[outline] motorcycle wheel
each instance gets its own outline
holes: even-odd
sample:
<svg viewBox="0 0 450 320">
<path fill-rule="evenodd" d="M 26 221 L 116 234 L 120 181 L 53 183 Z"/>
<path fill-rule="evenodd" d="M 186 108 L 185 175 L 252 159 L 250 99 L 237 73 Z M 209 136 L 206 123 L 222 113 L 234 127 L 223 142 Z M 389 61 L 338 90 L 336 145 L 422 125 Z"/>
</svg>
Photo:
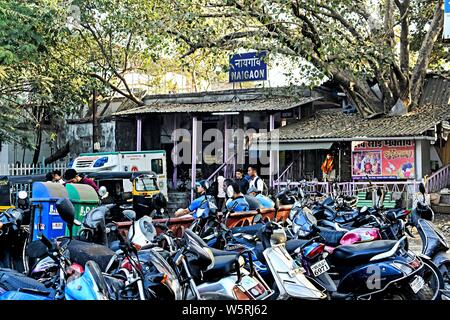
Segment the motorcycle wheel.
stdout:
<svg viewBox="0 0 450 320">
<path fill-rule="evenodd" d="M 445 293 L 443 293 L 442 298 L 446 300 L 450 300 L 450 264 L 442 264 L 439 268 L 443 277 L 444 283 L 444 289 Z"/>
<path fill-rule="evenodd" d="M 424 269 L 422 277 L 424 278 L 425 284 L 423 288 L 416 294 L 420 300 L 441 300 L 441 290 L 443 290 L 445 285 L 443 276 L 441 272 L 437 266 L 433 262 L 426 259 L 421 259 L 424 265 Z"/>
<path fill-rule="evenodd" d="M 408 286 L 408 284 L 403 285 L 402 287 L 395 290 L 391 290 L 383 294 L 381 298 L 383 300 L 441 300 L 441 291 L 444 286 L 444 281 L 441 273 L 437 267 L 430 261 L 425 259 L 422 259 L 424 269 L 421 275 L 425 281 L 424 287 L 420 291 L 415 294 Z"/>
</svg>

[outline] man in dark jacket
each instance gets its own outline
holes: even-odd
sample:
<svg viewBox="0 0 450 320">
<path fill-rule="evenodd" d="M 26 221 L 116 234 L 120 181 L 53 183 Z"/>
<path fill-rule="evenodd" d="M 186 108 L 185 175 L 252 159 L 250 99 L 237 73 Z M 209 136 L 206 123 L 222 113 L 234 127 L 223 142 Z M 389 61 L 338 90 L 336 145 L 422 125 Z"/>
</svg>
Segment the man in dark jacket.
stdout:
<svg viewBox="0 0 450 320">
<path fill-rule="evenodd" d="M 237 169 L 235 172 L 235 180 L 239 185 L 240 189 L 243 194 L 247 194 L 247 191 L 249 187 L 249 183 L 247 179 L 245 179 L 243 170 L 241 169 Z"/>
<path fill-rule="evenodd" d="M 99 188 L 95 182 L 91 179 L 86 177 L 82 177 L 78 175 L 77 171 L 74 169 L 69 169 L 65 171 L 64 178 L 66 182 L 67 183 L 77 183 L 89 185 L 94 188 L 98 194 Z"/>
</svg>

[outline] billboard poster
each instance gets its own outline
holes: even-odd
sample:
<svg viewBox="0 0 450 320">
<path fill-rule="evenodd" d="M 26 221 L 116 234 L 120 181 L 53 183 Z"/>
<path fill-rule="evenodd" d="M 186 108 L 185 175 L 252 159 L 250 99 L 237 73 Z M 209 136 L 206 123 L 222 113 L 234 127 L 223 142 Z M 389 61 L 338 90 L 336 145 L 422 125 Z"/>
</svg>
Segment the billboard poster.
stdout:
<svg viewBox="0 0 450 320">
<path fill-rule="evenodd" d="M 387 140 L 383 141 L 352 141 L 352 177 L 354 180 L 363 179 L 367 179 L 367 175 L 371 180 L 382 180 L 389 179 L 393 180 L 400 179 L 411 179 L 415 178 L 415 144 L 413 140 Z"/>
</svg>

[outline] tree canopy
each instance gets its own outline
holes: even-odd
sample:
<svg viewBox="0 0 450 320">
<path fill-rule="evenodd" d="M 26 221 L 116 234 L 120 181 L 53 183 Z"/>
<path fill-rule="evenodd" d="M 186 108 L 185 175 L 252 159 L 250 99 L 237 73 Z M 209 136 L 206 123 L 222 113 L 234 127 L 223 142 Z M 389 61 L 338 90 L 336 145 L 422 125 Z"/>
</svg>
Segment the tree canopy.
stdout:
<svg viewBox="0 0 450 320">
<path fill-rule="evenodd" d="M 269 60 L 281 55 L 300 68 L 302 75 L 317 84 L 325 78 L 333 80 L 347 95 L 363 116 L 372 117 L 390 112 L 394 105 L 401 103 L 408 109 L 415 108 L 419 103 L 426 72 L 430 69 L 439 72 L 449 72 L 449 54 L 440 41 L 443 25 L 442 0 L 274 0 L 44 0 L 0 0 L 0 125 L 0 139 L 15 141 L 38 149 L 42 127 L 46 120 L 57 120 L 90 101 L 94 88 L 99 99 L 107 99 L 119 94 L 138 106 L 142 104 L 144 90 L 133 88 L 126 79 L 129 74 L 148 75 L 150 80 L 144 86 L 156 93 L 166 72 L 179 72 L 189 76 L 195 89 L 201 81 L 224 81 L 229 54 L 242 50 L 267 50 Z M 38 134 L 30 140 L 21 128 L 33 129 Z"/>
<path fill-rule="evenodd" d="M 301 59 L 310 62 L 301 65 L 305 73 L 317 77 L 327 76 L 340 86 L 364 116 L 371 117 L 388 112 L 400 100 L 407 109 L 417 107 L 428 67 L 438 68 L 446 62 L 448 68 L 448 56 L 439 42 L 443 27 L 443 17 L 442 0 L 423 1 L 419 0 L 278 0 L 274 1 L 260 0 L 187 0 L 167 2 L 174 14 L 165 16 L 166 31 L 184 43 L 186 56 L 199 49 L 215 47 L 231 50 L 238 48 L 249 48 L 283 54 L 294 59 Z"/>
</svg>

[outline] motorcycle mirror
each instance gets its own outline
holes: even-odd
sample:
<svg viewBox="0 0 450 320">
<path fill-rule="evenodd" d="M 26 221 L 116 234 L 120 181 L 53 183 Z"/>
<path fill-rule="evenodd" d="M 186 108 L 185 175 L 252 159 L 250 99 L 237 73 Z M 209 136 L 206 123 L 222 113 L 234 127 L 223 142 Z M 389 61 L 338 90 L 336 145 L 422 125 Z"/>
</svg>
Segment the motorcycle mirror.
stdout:
<svg viewBox="0 0 450 320">
<path fill-rule="evenodd" d="M 66 198 L 61 198 L 63 199 L 59 199 L 56 203 L 56 207 L 59 214 L 64 221 L 69 225 L 73 225 L 75 221 L 75 210 L 73 205 L 70 201 L 70 200 Z"/>
<path fill-rule="evenodd" d="M 18 199 L 24 200 L 28 198 L 28 193 L 26 191 L 22 190 L 23 191 L 19 191 L 18 194 Z"/>
<path fill-rule="evenodd" d="M 253 217 L 252 224 L 257 224 L 262 222 L 263 218 L 263 216 L 262 215 L 258 213 L 259 214 L 257 214 Z"/>
<path fill-rule="evenodd" d="M 132 221 L 134 221 L 136 218 L 136 212 L 132 210 L 124 210 L 123 213 L 124 216 L 128 219 Z"/>
<path fill-rule="evenodd" d="M 99 189 L 98 193 L 101 199 L 103 199 L 107 197 L 108 196 L 108 192 L 106 187 L 105 186 L 101 186 Z"/>
<path fill-rule="evenodd" d="M 420 193 L 425 194 L 426 190 L 424 184 L 422 183 L 419 184 L 419 189 Z"/>
</svg>

